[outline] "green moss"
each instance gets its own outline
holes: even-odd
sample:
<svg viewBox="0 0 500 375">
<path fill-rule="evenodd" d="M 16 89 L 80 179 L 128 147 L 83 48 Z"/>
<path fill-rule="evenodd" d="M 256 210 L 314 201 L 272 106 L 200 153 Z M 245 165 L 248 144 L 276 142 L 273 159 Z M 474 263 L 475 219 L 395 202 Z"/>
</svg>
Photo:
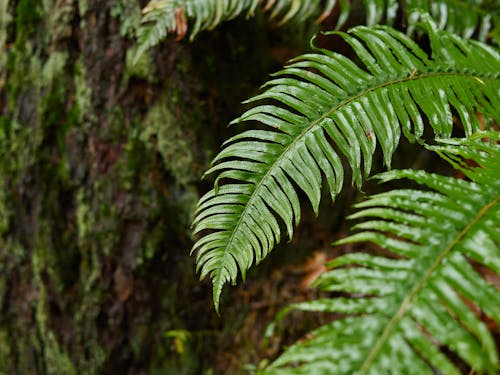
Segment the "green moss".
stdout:
<svg viewBox="0 0 500 375">
<path fill-rule="evenodd" d="M 88 263 L 84 268 L 88 275 L 87 279 L 91 285 L 94 277 L 100 270 L 86 267 L 90 265 L 98 267 L 98 256 L 97 252 L 99 247 L 105 254 L 109 254 L 116 241 L 117 230 L 116 225 L 118 221 L 116 208 L 108 203 L 112 201 L 112 191 L 108 190 L 105 181 L 100 181 L 96 183 L 94 191 L 90 193 L 83 189 L 78 190 L 76 196 L 76 218 L 78 243 L 80 248 L 84 253 L 88 252 L 93 253 L 89 256 L 84 257 L 84 261 Z M 87 244 L 94 244 L 90 248 Z"/>
<path fill-rule="evenodd" d="M 40 6 L 43 4 L 38 0 L 20 0 L 16 8 L 16 22 L 17 40 L 23 40 L 33 34 L 36 29 L 37 24 L 42 18 L 42 10 Z"/>
<path fill-rule="evenodd" d="M 19 113 L 22 109 L 18 104 L 18 97 L 22 90 L 29 88 L 38 92 L 41 86 L 42 69 L 43 65 L 40 59 L 36 55 L 30 43 L 15 43 L 9 51 L 7 59 L 7 67 L 8 79 L 5 86 L 8 100 L 7 110 L 14 114 L 14 119 L 18 117 Z"/>
<path fill-rule="evenodd" d="M 57 340 L 53 332 L 48 328 L 49 314 L 48 310 L 47 293 L 46 287 L 41 275 L 42 271 L 52 269 L 47 259 L 48 255 L 45 249 L 39 248 L 32 253 L 32 262 L 34 275 L 33 284 L 37 289 L 35 305 L 35 318 L 37 325 L 38 335 L 44 357 L 44 364 L 46 365 L 48 373 L 73 375 L 77 373 L 68 355 L 61 349 Z"/>
<path fill-rule="evenodd" d="M 41 150 L 42 144 L 49 138 L 54 138 L 57 144 L 58 156 L 64 162 L 58 163 L 58 171 L 63 178 L 68 179 L 69 167 L 64 161 L 65 147 L 67 86 L 65 70 L 68 58 L 67 53 L 55 51 L 51 53 L 45 62 L 41 60 L 29 41 L 18 39 L 9 51 L 7 63 L 8 79 L 5 86 L 7 97 L 7 107 L 4 115 L 0 120 L 2 124 L 0 131 L 0 151 L 3 155 L 0 165 L 0 169 L 8 176 L 13 184 L 27 171 L 41 160 L 52 160 L 54 156 L 54 151 L 50 149 Z M 47 167 L 48 163 L 41 163 Z"/>
<path fill-rule="evenodd" d="M 7 60 L 6 45 L 7 43 L 8 33 L 7 29 L 12 20 L 12 18 L 8 10 L 8 1 L 2 1 L 0 4 L 0 91 L 2 91 L 5 85 L 6 73 L 5 68 Z"/>
<path fill-rule="evenodd" d="M 9 364 L 12 359 L 12 351 L 10 343 L 9 333 L 0 327 L 0 374 L 6 374 L 9 368 Z"/>
<path fill-rule="evenodd" d="M 7 28 L 11 22 L 12 21 L 12 17 L 10 13 L 9 12 L 9 6 L 8 1 L 2 1 L 0 4 L 0 45 L 2 49 L 2 51 L 5 46 L 5 43 L 7 39 Z"/>
<path fill-rule="evenodd" d="M 84 240 L 90 232 L 92 226 L 90 221 L 92 216 L 91 211 L 90 205 L 85 202 L 84 197 L 84 189 L 79 189 L 76 196 L 76 210 L 77 230 L 79 245 L 82 246 Z"/>
<path fill-rule="evenodd" d="M 36 163 L 36 158 L 35 153 L 42 141 L 41 132 L 33 129 L 30 131 L 24 127 L 17 121 L 9 121 L 4 118 L 0 122 L 5 126 L 0 133 L 0 181 L 8 176 L 11 186 L 17 184 L 22 178 L 27 170 Z"/>
<path fill-rule="evenodd" d="M 115 226 L 118 221 L 115 211 L 109 204 L 112 200 L 111 193 L 107 188 L 111 183 L 99 180 L 94 185 L 92 190 L 85 188 L 79 188 L 76 194 L 76 214 L 77 238 L 80 261 L 78 267 L 79 278 L 78 283 L 79 302 L 74 315 L 74 322 L 77 336 L 76 340 L 82 343 L 83 349 L 88 355 L 76 358 L 76 365 L 80 373 L 87 374 L 96 374 L 103 365 L 108 357 L 108 353 L 101 347 L 95 321 L 104 297 L 102 286 L 99 282 L 103 266 L 100 259 L 100 254 L 109 254 L 117 238 L 117 230 Z"/>
<path fill-rule="evenodd" d="M 3 215 L 4 211 L 12 213 L 11 198 L 22 189 L 35 189 L 31 194 L 43 194 L 40 211 L 25 214 L 36 215 L 36 224 L 32 230 L 35 236 L 31 241 L 36 248 L 30 250 L 8 243 L 9 259 L 15 259 L 16 264 L 28 264 L 22 280 L 33 280 L 33 286 L 36 290 L 36 298 L 32 301 L 34 322 L 16 323 L 10 329 L 24 339 L 11 343 L 7 355 L 23 358 L 22 362 L 5 365 L 7 373 L 15 368 L 19 373 L 44 372 L 58 374 L 95 373 L 108 357 L 98 344 L 93 310 L 100 306 L 101 293 L 95 291 L 101 268 L 98 253 L 102 244 L 109 250 L 117 237 L 108 233 L 117 229 L 111 224 L 103 231 L 99 227 L 103 220 L 96 220 L 82 208 L 95 209 L 93 199 L 80 199 L 78 227 L 72 226 L 70 213 L 64 205 L 72 202 L 60 201 L 70 197 L 70 169 L 66 157 L 66 137 L 68 129 L 90 119 L 92 112 L 90 102 L 91 92 L 86 83 L 85 72 L 77 62 L 74 77 L 77 91 L 74 104 L 68 109 L 68 93 L 72 86 L 68 79 L 68 54 L 55 49 L 46 55 L 43 49 L 44 43 L 39 43 L 36 50 L 31 47 L 32 42 L 18 39 L 10 49 L 7 63 L 8 77 L 6 88 L 8 108 L 0 118 L 0 216 L 0 234 L 10 235 L 7 230 L 17 223 L 12 223 L 12 216 Z M 85 291 L 77 306 L 81 311 L 75 312 L 75 337 L 71 341 L 83 344 L 85 353 L 72 353 L 73 359 L 58 341 L 59 332 L 54 332 L 51 327 L 55 319 L 51 310 L 52 294 L 66 292 L 75 285 L 75 278 Z M 65 28 L 61 29 L 42 39 L 52 43 L 65 35 Z M 109 217 L 108 223 L 117 220 L 108 207 L 99 210 Z M 98 195 L 104 205 L 109 205 L 109 192 L 104 196 Z M 74 272 L 73 264 L 78 265 L 81 256 L 81 272 Z M 73 241 L 78 229 L 79 241 Z M 44 5 L 53 3 L 45 0 Z M 93 237 L 96 232 L 101 236 Z M 67 223 L 60 222 L 69 219 Z"/>
<path fill-rule="evenodd" d="M 97 251 L 101 252 L 105 255 L 110 255 L 111 251 L 116 244 L 118 231 L 117 226 L 119 222 L 117 208 L 112 203 L 114 200 L 116 192 L 114 190 L 112 177 L 108 175 L 98 178 L 94 183 L 91 191 L 79 191 L 77 194 L 77 218 L 79 239 L 81 238 L 82 251 L 91 253 L 87 260 L 91 264 L 97 266 L 98 255 Z M 97 271 L 89 273 L 93 275 Z M 84 245 L 91 244 L 90 247 Z"/>
<path fill-rule="evenodd" d="M 65 141 L 65 130 L 64 121 L 65 117 L 66 87 L 63 77 L 67 58 L 67 54 L 54 52 L 43 65 L 37 56 L 33 54 L 29 43 L 13 46 L 10 52 L 8 66 L 9 78 L 6 84 L 7 100 L 8 105 L 4 115 L 0 116 L 0 181 L 7 177 L 11 186 L 15 186 L 31 168 L 39 162 L 41 146 L 47 137 L 47 129 L 52 128 L 51 132 L 55 134 L 60 155 L 64 155 Z M 67 180 L 68 163 L 60 163 L 60 171 Z M 46 150 L 45 158 L 51 158 L 53 150 Z M 29 102 L 29 106 L 22 105 Z"/>
<path fill-rule="evenodd" d="M 41 81 L 40 85 L 45 88 L 50 92 L 57 89 L 62 90 L 56 93 L 61 95 L 65 93 L 64 87 L 60 87 L 60 82 L 63 82 L 64 71 L 68 57 L 68 53 L 64 52 L 55 51 L 51 53 L 46 61 L 43 65 L 41 72 Z"/>
<path fill-rule="evenodd" d="M 151 55 L 146 53 L 140 55 L 136 62 L 134 60 L 137 54 L 137 46 L 133 46 L 128 49 L 126 55 L 125 74 L 124 78 L 126 82 L 131 78 L 129 77 L 135 77 L 147 80 L 148 82 L 153 83 L 157 82 L 156 69 L 155 65 L 152 62 Z"/>
<path fill-rule="evenodd" d="M 126 191 L 131 191 L 134 187 L 141 183 L 142 175 L 141 170 L 144 170 L 145 166 L 149 164 L 150 156 L 145 151 L 145 145 L 139 140 L 140 126 L 140 121 L 134 121 L 131 125 L 128 131 L 128 138 L 124 148 L 124 158 L 121 159 L 118 164 L 120 178 L 121 188 Z"/>
<path fill-rule="evenodd" d="M 185 185 L 197 180 L 199 176 L 196 173 L 197 169 L 194 163 L 194 157 L 192 150 L 193 135 L 189 130 L 181 127 L 182 122 L 172 114 L 165 96 L 158 101 L 149 111 L 144 121 L 142 129 L 139 138 L 144 144 L 148 152 L 159 152 L 166 168 L 180 185 Z M 173 90 L 173 95 L 168 98 L 173 102 L 176 103 L 175 92 Z"/>
<path fill-rule="evenodd" d="M 4 247 L 3 246 L 2 241 L 3 243 L 2 236 L 8 231 L 9 227 L 10 216 L 8 213 L 8 209 L 6 203 L 6 198 L 7 194 L 6 194 L 4 189 L 0 187 L 0 248 Z M 2 184 L 2 181 L 0 177 L 0 184 Z M 1 300 L 1 295 L 0 297 L 0 302 Z M 0 121 L 0 125 L 1 127 L 1 123 Z M 1 173 L 0 176 L 1 178 Z"/>
<path fill-rule="evenodd" d="M 47 44 L 53 46 L 63 39 L 71 36 L 72 28 L 71 22 L 74 15 L 74 0 L 59 1 L 51 0 L 44 0 L 43 2 L 44 14 L 46 14 L 45 21 L 45 27 L 46 31 L 45 36 Z"/>
<path fill-rule="evenodd" d="M 116 105 L 108 109 L 105 114 L 108 125 L 107 127 L 101 127 L 100 129 L 99 136 L 101 141 L 110 143 L 111 144 L 115 144 L 123 139 L 126 135 L 127 129 L 123 112 L 120 106 Z"/>
<path fill-rule="evenodd" d="M 84 17 L 86 14 L 88 10 L 88 0 L 78 0 L 79 16 L 80 14 L 81 22 L 81 27 L 85 26 L 84 25 Z"/>
<path fill-rule="evenodd" d="M 49 57 L 43 66 L 40 85 L 42 93 L 39 108 L 40 122 L 47 128 L 54 127 L 58 136 L 59 150 L 64 150 L 63 140 L 65 131 L 64 122 L 66 114 L 65 107 L 67 99 L 67 87 L 65 79 L 65 69 L 68 57 L 67 53 L 57 52 L 53 52 Z"/>
<path fill-rule="evenodd" d="M 53 173 L 49 162 L 54 159 L 54 154 L 59 159 L 56 168 L 60 183 L 67 184 L 69 180 L 69 166 L 66 157 L 66 132 L 71 124 L 66 123 L 66 118 L 67 86 L 65 70 L 68 58 L 67 53 L 59 52 L 56 51 L 50 54 L 42 69 L 42 74 L 40 78 L 40 96 L 38 110 L 39 121 L 42 128 L 44 141 L 54 144 L 54 149 L 43 148 L 40 152 L 39 158 L 46 161 L 44 169 L 49 169 L 48 173 Z"/>
<path fill-rule="evenodd" d="M 92 110 L 92 93 L 91 89 L 88 85 L 86 75 L 86 71 L 83 63 L 81 58 L 75 62 L 73 75 L 74 79 L 75 91 L 75 104 L 78 123 L 84 125 L 85 120 L 94 121 L 95 117 L 94 113 Z"/>
</svg>

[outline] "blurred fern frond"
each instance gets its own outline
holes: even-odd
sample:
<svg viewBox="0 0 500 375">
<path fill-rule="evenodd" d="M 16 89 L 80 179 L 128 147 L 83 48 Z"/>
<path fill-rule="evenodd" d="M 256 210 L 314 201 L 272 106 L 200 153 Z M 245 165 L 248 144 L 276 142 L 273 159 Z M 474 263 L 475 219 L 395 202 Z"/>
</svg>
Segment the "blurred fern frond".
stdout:
<svg viewBox="0 0 500 375">
<path fill-rule="evenodd" d="M 442 176 L 414 170 L 392 171 L 375 176 L 382 182 L 408 178 L 423 186 L 422 190 L 398 189 L 373 196 L 355 206 L 361 209 L 350 218 L 363 220 L 353 227 L 359 232 L 336 243 L 339 244 L 370 241 L 389 251 L 393 255 L 377 256 L 362 252 L 343 255 L 328 264 L 333 269 L 321 275 L 316 284 L 321 290 L 340 292 L 347 297 L 329 298 L 292 305 L 292 309 L 341 313 L 348 316 L 312 331 L 309 338 L 290 347 L 261 374 L 383 374 L 388 373 L 416 375 L 435 374 L 460 375 L 457 361 L 445 354 L 445 349 L 452 352 L 477 373 L 496 375 L 500 368 L 495 342 L 481 314 L 500 324 L 500 291 L 477 271 L 483 267 L 500 277 L 500 158 L 499 133 L 477 134 L 467 140 L 443 140 L 440 145 L 433 148 L 465 174 L 468 180 Z M 482 136 L 495 140 L 490 143 L 482 141 Z M 280 313 L 280 319 L 289 308 Z"/>
<path fill-rule="evenodd" d="M 330 15 L 338 5 L 337 29 L 343 26 L 347 20 L 351 11 L 351 0 L 208 0 L 151 0 L 143 10 L 142 24 L 138 31 L 138 56 L 159 43 L 170 33 L 176 34 L 179 39 L 184 37 L 189 32 L 191 40 L 202 30 L 211 29 L 223 22 L 244 14 L 248 17 L 252 16 L 258 7 L 270 12 L 270 17 L 277 20 L 281 24 L 292 20 L 300 22 L 315 15 L 319 23 Z M 439 27 L 467 38 L 476 35 L 479 40 L 484 41 L 488 38 L 497 41 L 500 33 L 500 13 L 497 7 L 487 1 L 479 0 L 365 0 L 363 4 L 366 11 L 366 25 L 370 26 L 381 23 L 391 25 L 395 24 L 399 13 L 411 32 L 423 13 L 429 13 L 435 18 Z"/>
<path fill-rule="evenodd" d="M 323 13 L 319 19 L 326 18 L 334 8 L 336 0 L 328 0 L 324 2 L 320 0 L 309 0 L 305 1 L 289 0 L 192 0 L 152 0 L 143 10 L 142 26 L 138 29 L 138 57 L 148 49 L 156 45 L 166 37 L 168 33 L 175 33 L 178 39 L 184 38 L 188 31 L 188 23 L 193 20 L 189 38 L 193 39 L 200 31 L 214 28 L 222 22 L 230 20 L 244 13 L 248 18 L 253 15 L 257 7 L 261 7 L 270 12 L 271 18 L 277 19 L 279 23 L 284 23 L 292 19 L 299 21 L 306 19 L 317 13 L 319 9 L 323 7 Z"/>
</svg>

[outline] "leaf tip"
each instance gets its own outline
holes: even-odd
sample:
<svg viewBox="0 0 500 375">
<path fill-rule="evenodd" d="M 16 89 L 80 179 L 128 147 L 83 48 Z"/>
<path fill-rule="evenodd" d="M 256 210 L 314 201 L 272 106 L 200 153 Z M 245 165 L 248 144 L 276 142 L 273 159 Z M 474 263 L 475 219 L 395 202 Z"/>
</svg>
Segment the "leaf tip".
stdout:
<svg viewBox="0 0 500 375">
<path fill-rule="evenodd" d="M 222 286 L 219 286 L 214 284 L 213 291 L 213 301 L 216 314 L 220 317 L 221 317 L 220 308 L 220 297 L 222 290 Z"/>
</svg>

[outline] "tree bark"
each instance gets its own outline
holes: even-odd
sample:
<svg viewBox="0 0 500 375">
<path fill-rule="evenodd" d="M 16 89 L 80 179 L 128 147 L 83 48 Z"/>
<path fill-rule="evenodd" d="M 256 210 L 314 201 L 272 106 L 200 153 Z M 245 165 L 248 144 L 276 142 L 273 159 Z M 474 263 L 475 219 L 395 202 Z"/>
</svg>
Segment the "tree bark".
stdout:
<svg viewBox="0 0 500 375">
<path fill-rule="evenodd" d="M 189 226 L 192 210 L 200 194 L 208 189 L 208 182 L 198 182 L 202 172 L 228 132 L 224 126 L 241 108 L 237 103 L 252 94 L 267 74 L 296 52 L 276 48 L 282 35 L 268 28 L 258 16 L 251 27 L 242 19 L 200 36 L 192 45 L 170 39 L 132 66 L 134 32 L 140 19 L 141 2 L 134 0 L 3 0 L 0 11 L 0 374 L 105 374 L 198 373 L 218 366 L 213 360 L 216 350 L 213 336 L 235 323 L 227 319 L 226 328 L 212 310 L 210 284 L 197 282 L 192 259 L 188 255 L 191 245 Z M 196 340 L 203 350 L 187 350 L 185 332 L 201 331 Z"/>
</svg>

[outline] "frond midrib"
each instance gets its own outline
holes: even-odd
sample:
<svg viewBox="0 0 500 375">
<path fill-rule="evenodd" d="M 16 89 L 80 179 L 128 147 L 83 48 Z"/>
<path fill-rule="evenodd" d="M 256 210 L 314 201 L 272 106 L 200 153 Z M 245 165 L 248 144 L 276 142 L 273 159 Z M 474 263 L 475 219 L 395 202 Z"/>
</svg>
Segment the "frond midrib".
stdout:
<svg viewBox="0 0 500 375">
<path fill-rule="evenodd" d="M 362 366 L 358 374 L 361 375 L 365 375 L 369 369 L 384 345 L 387 341 L 393 330 L 402 318 L 406 312 L 415 297 L 425 286 L 434 272 L 440 265 L 443 260 L 472 228 L 475 224 L 485 216 L 490 209 L 500 202 L 500 197 L 496 197 L 495 199 L 484 206 L 470 223 L 466 225 L 435 260 L 421 278 L 401 304 L 398 310 L 391 319 L 368 355 Z"/>
<path fill-rule="evenodd" d="M 408 72 L 408 76 L 377 84 L 362 91 L 356 95 L 349 98 L 341 102 L 312 122 L 287 146 L 265 174 L 260 179 L 250 197 L 235 226 L 227 243 L 223 258 L 221 260 L 221 266 L 225 265 L 227 256 L 232 256 L 230 249 L 232 248 L 236 233 L 238 233 L 241 224 L 243 223 L 249 208 L 252 207 L 254 199 L 259 196 L 258 192 L 262 185 L 274 172 L 280 165 L 281 161 L 295 145 L 299 143 L 303 138 L 307 134 L 315 127 L 337 110 L 372 92 L 385 87 L 402 83 L 414 80 L 430 78 L 441 76 L 460 76 L 469 77 L 473 79 L 478 76 L 489 80 L 496 79 L 479 72 L 474 72 L 466 73 L 465 72 L 436 72 L 417 74 L 412 74 L 412 72 Z M 214 285 L 217 285 L 218 290 L 222 288 L 220 284 L 222 273 L 218 273 L 214 279 Z"/>
</svg>

